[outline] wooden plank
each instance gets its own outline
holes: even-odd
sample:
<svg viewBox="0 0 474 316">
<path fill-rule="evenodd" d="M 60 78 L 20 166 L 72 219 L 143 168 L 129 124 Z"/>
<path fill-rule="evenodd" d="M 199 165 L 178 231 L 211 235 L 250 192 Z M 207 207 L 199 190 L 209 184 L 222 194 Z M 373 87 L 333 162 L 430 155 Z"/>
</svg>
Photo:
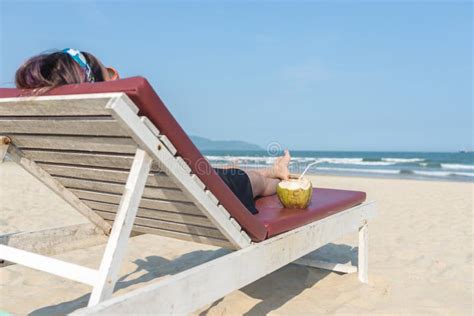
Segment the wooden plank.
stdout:
<svg viewBox="0 0 474 316">
<path fill-rule="evenodd" d="M 121 137 L 128 136 L 128 133 L 118 124 L 114 120 L 101 118 L 99 119 L 70 119 L 46 118 L 44 119 L 0 119 L 0 132 L 3 134 L 9 135 L 13 133 L 46 134 L 67 135 L 80 135 L 103 136 L 119 136 Z"/>
<path fill-rule="evenodd" d="M 106 115 L 110 113 L 106 106 L 111 99 L 112 98 L 116 98 L 119 94 L 104 94 L 102 95 L 98 95 L 64 96 L 53 98 L 51 96 L 43 97 L 30 97 L 16 98 L 0 99 L 0 116 L 59 116 L 82 115 Z"/>
<path fill-rule="evenodd" d="M 221 247 L 229 249 L 236 249 L 228 240 L 224 239 L 214 238 L 196 235 L 188 234 L 183 233 L 179 232 L 156 228 L 153 228 L 144 226 L 134 225 L 134 231 L 136 232 L 150 234 L 167 237 L 188 241 L 205 244 Z"/>
<path fill-rule="evenodd" d="M 96 270 L 70 263 L 56 259 L 40 255 L 3 245 L 0 245 L 0 258 L 4 260 L 12 262 L 35 269 L 46 272 L 72 280 L 91 285 L 94 285 L 98 276 L 98 271 Z"/>
<path fill-rule="evenodd" d="M 366 220 L 359 228 L 359 232 L 358 235 L 359 239 L 358 250 L 358 276 L 359 280 L 363 283 L 368 283 L 368 225 Z"/>
<path fill-rule="evenodd" d="M 166 174 L 164 172 L 158 173 L 154 172 L 156 173 L 152 173 L 148 176 L 147 185 L 147 186 L 154 187 L 161 187 L 178 188 L 178 187 L 172 178 L 171 178 Z"/>
<path fill-rule="evenodd" d="M 139 217 L 148 218 L 166 221 L 171 221 L 184 224 L 188 223 L 194 225 L 204 226 L 206 227 L 215 228 L 214 224 L 211 223 L 208 218 L 203 215 L 198 216 L 194 215 L 185 214 L 178 212 L 172 212 L 161 210 L 154 209 L 154 210 L 143 208 L 139 208 L 137 215 Z M 92 209 L 102 211 L 113 213 L 117 213 L 118 205 L 93 201 L 88 201 L 84 200 L 82 201 Z"/>
<path fill-rule="evenodd" d="M 38 163 L 42 168 L 52 175 L 59 176 L 70 177 L 93 180 L 114 182 L 121 183 L 125 183 L 128 175 L 128 171 L 106 169 L 87 167 L 81 167 L 61 165 Z M 177 188 L 177 187 L 173 180 L 169 178 L 166 174 L 161 172 L 157 173 L 151 172 L 148 176 L 146 186 L 155 187 Z"/>
<path fill-rule="evenodd" d="M 133 154 L 136 150 L 137 146 L 135 142 L 130 138 L 93 137 L 77 136 L 44 135 L 12 135 L 11 138 L 13 142 L 18 148 L 43 149 L 68 150 L 102 152 L 107 152 Z"/>
<path fill-rule="evenodd" d="M 247 241 L 247 242 L 249 245 L 254 244 L 254 243 L 250 237 L 246 232 L 247 231 L 241 230 L 242 238 Z"/>
<path fill-rule="evenodd" d="M 107 92 L 105 93 L 76 94 L 74 95 L 53 95 L 37 96 L 35 95 L 31 96 L 27 95 L 18 97 L 4 98 L 0 98 L 0 107 L 5 110 L 4 115 L 9 116 L 8 111 L 10 111 L 12 105 L 24 103 L 35 104 L 35 102 L 39 102 L 43 104 L 58 102 L 58 109 L 52 112 L 61 114 L 64 109 L 64 102 L 77 102 L 83 104 L 89 104 L 95 100 L 93 99 L 108 99 L 104 107 L 108 110 L 110 104 L 114 104 L 118 98 L 123 102 L 126 103 L 130 110 L 135 114 L 139 112 L 138 108 L 124 92 Z M 19 115 L 15 112 L 10 115 L 17 116 Z M 71 113 L 69 110 L 67 113 Z M 79 112 L 78 115 L 82 115 Z"/>
<path fill-rule="evenodd" d="M 185 161 L 181 156 L 177 156 L 176 159 L 179 165 L 184 169 L 186 173 L 191 174 L 192 170 L 191 169 Z"/>
<path fill-rule="evenodd" d="M 40 162 L 63 164 L 94 167 L 129 170 L 133 161 L 133 156 L 125 154 L 122 155 L 112 154 L 77 152 L 47 151 L 40 150 L 24 149 L 23 151 L 26 156 L 32 160 Z M 158 163 L 152 163 L 152 171 L 155 172 L 160 171 Z"/>
<path fill-rule="evenodd" d="M 143 198 L 143 196 L 140 203 L 140 207 L 150 209 L 155 209 L 176 212 L 184 213 L 194 215 L 204 215 L 197 206 L 190 202 L 169 201 L 165 200 Z M 120 195 L 109 194 L 100 192 L 77 190 L 79 189 L 70 189 L 70 191 L 83 200 L 84 204 L 86 200 L 97 201 L 107 203 L 118 204 L 120 199 Z"/>
<path fill-rule="evenodd" d="M 121 314 L 144 314 L 185 315 L 193 313 L 197 309 L 216 301 L 226 295 L 245 286 L 336 239 L 355 231 L 361 226 L 363 222 L 375 215 L 375 208 L 373 203 L 365 203 L 360 205 L 255 244 L 169 277 L 158 283 L 149 285 L 103 302 L 93 308 L 76 311 L 73 315 Z M 185 292 L 187 297 L 182 297 Z"/>
<path fill-rule="evenodd" d="M 198 185 L 202 190 L 205 190 L 206 188 L 205 184 L 201 181 L 197 175 L 193 174 L 192 173 L 191 177 Z"/>
<path fill-rule="evenodd" d="M 220 205 L 218 206 L 221 211 L 222 212 L 224 213 L 226 217 L 230 219 L 231 217 L 230 213 L 223 207 L 225 206 Z"/>
<path fill-rule="evenodd" d="M 23 153 L 13 145 L 10 145 L 8 149 L 9 157 L 21 166 L 28 172 L 39 180 L 57 194 L 64 200 L 78 211 L 101 229 L 107 236 L 110 232 L 111 226 L 103 220 L 100 216 L 95 213 L 75 195 L 47 173 L 34 162 L 24 157 Z"/>
<path fill-rule="evenodd" d="M 160 133 L 157 127 L 145 116 L 141 116 L 140 119 L 155 136 L 159 136 L 160 134 Z"/>
<path fill-rule="evenodd" d="M 168 138 L 166 135 L 160 135 L 159 138 L 162 144 L 168 149 L 170 153 L 174 156 L 177 154 L 177 150 L 176 149 L 172 143 Z"/>
<path fill-rule="evenodd" d="M 169 230 L 195 235 L 199 235 L 207 237 L 220 238 L 225 238 L 220 231 L 215 228 L 205 227 L 201 226 L 197 226 L 186 223 L 185 224 L 181 223 L 165 221 L 154 219 L 144 218 L 137 216 L 135 219 L 135 225 L 143 226 L 162 229 Z M 94 211 L 101 216 L 106 220 L 110 221 L 114 221 L 115 213 L 106 212 L 97 210 Z"/>
<path fill-rule="evenodd" d="M 137 149 L 132 167 L 130 171 L 122 198 L 116 215 L 115 220 L 100 266 L 98 275 L 92 291 L 88 306 L 92 306 L 112 296 L 113 290 L 118 277 L 118 273 L 124 256 L 140 200 L 144 190 L 147 176 L 150 170 L 152 159 L 144 150 Z"/>
<path fill-rule="evenodd" d="M 214 205 L 218 205 L 219 204 L 219 200 L 215 196 L 210 190 L 205 190 L 205 194 L 209 197 L 210 200 Z M 228 213 L 224 213 L 224 215 L 225 215 L 227 219 L 228 217 Z"/>
<path fill-rule="evenodd" d="M 107 182 L 95 181 L 80 179 L 55 176 L 53 177 L 67 188 L 97 191 L 101 192 L 108 193 L 122 194 L 125 186 L 122 184 Z M 179 189 L 162 188 L 150 187 L 146 187 L 144 190 L 143 196 L 149 198 L 163 199 L 175 201 L 190 201 L 184 193 Z"/>
<path fill-rule="evenodd" d="M 47 151 L 23 149 L 25 156 L 32 160 L 40 162 L 58 163 L 90 166 L 118 168 L 127 170 L 131 167 L 133 160 L 133 156 L 129 155 L 117 155 L 107 154 L 87 153 L 52 151 Z"/>
<path fill-rule="evenodd" d="M 229 218 L 230 221 L 236 228 L 237 229 L 240 231 L 242 229 L 239 223 L 233 218 Z"/>
<path fill-rule="evenodd" d="M 0 236 L 0 243 L 8 246 L 42 255 L 55 255 L 70 251 L 94 246 L 106 243 L 107 239 L 106 235 L 96 227 L 93 223 L 87 222 L 88 223 L 77 224 L 44 229 L 43 230 L 27 231 L 18 232 L 6 234 Z M 3 267 L 12 263 L 2 263 L 0 267 Z"/>
<path fill-rule="evenodd" d="M 143 123 L 138 116 L 131 111 L 128 104 L 129 100 L 126 96 L 107 106 L 113 110 L 112 114 L 117 121 L 121 124 L 123 128 L 128 130 L 131 137 L 157 161 L 161 163 L 162 168 L 167 174 L 175 179 L 178 186 L 188 193 L 191 198 L 200 209 L 216 226 L 229 240 L 235 248 L 241 248 L 249 246 L 249 242 L 245 235 L 235 228 L 226 215 L 218 207 L 218 205 L 213 203 L 208 196 L 196 182 L 192 179 L 190 174 L 187 174 L 174 158 L 174 153 L 164 149 L 162 138 L 158 139 Z"/>
</svg>

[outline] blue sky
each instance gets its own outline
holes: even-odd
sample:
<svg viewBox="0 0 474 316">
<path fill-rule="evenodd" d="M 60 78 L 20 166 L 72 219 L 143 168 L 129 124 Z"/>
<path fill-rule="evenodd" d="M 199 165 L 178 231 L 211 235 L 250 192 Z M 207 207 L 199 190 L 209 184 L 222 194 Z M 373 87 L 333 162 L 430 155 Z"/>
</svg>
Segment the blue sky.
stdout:
<svg viewBox="0 0 474 316">
<path fill-rule="evenodd" d="M 276 141 L 291 149 L 331 150 L 416 151 L 455 151 L 473 146 L 472 60 L 473 28 L 472 21 L 473 7 L 471 2 L 386 1 L 366 2 L 230 2 L 74 1 L 0 1 L 0 70 L 0 86 L 11 86 L 16 68 L 30 56 L 51 49 L 69 47 L 91 52 L 106 64 L 115 66 L 123 77 L 139 75 L 146 77 L 188 133 L 219 140 L 231 139 L 248 141 L 264 146 Z"/>
</svg>

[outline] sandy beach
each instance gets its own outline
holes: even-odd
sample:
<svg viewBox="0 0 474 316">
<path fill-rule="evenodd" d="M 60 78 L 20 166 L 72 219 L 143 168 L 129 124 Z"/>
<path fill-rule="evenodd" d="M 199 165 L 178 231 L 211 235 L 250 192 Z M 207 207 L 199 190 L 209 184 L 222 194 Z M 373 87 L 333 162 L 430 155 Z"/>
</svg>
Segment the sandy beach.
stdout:
<svg viewBox="0 0 474 316">
<path fill-rule="evenodd" d="M 239 315 L 358 314 L 466 315 L 473 314 L 473 206 L 474 184 L 470 183 L 326 176 L 311 176 L 314 186 L 366 191 L 370 200 L 377 200 L 378 216 L 369 224 L 369 285 L 359 283 L 356 274 L 341 274 L 290 264 L 202 309 L 195 315 Z M 10 162 L 0 164 L 0 234 L 44 229 L 88 222 L 83 217 L 19 167 Z M 88 286 L 16 265 L 0 268 L 0 311 L 16 314 L 64 314 L 85 306 L 90 290 Z M 228 253 L 225 249 L 149 235 L 140 235 L 131 239 L 115 296 L 154 282 L 188 268 Z M 325 246 L 310 255 L 340 262 L 355 262 L 357 253 L 357 234 L 352 234 Z M 54 257 L 94 268 L 98 267 L 104 244 L 59 254 Z"/>
</svg>

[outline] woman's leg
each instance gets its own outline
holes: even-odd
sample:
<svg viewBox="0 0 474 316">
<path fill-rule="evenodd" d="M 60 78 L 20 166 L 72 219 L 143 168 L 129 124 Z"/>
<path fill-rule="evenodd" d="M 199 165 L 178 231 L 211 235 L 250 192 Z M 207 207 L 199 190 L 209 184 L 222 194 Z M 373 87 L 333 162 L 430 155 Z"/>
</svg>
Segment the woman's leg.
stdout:
<svg viewBox="0 0 474 316">
<path fill-rule="evenodd" d="M 245 170 L 245 171 L 249 178 L 251 183 L 253 195 L 254 199 L 258 196 L 266 196 L 275 194 L 277 185 L 280 181 L 280 179 L 269 178 L 262 175 L 259 171 L 255 170 Z"/>
<path fill-rule="evenodd" d="M 252 187 L 253 194 L 254 198 L 258 196 L 265 196 L 272 195 L 276 193 L 276 187 L 280 181 L 288 179 L 289 175 L 288 165 L 291 158 L 287 149 L 284 156 L 277 158 L 272 168 L 263 169 L 257 170 L 245 170 L 245 171 L 249 177 Z"/>
</svg>

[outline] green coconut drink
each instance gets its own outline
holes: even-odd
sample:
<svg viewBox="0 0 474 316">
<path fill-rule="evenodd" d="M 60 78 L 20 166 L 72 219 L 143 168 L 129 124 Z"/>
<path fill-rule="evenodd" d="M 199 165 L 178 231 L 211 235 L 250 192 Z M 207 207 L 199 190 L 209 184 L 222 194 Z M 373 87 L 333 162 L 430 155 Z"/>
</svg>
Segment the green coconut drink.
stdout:
<svg viewBox="0 0 474 316">
<path fill-rule="evenodd" d="M 308 207 L 310 203 L 312 195 L 312 183 L 308 179 L 304 178 L 305 173 L 313 166 L 317 164 L 324 162 L 322 161 L 316 161 L 306 166 L 306 167 L 302 174 L 297 178 L 291 178 L 287 180 L 281 181 L 277 186 L 277 195 L 280 201 L 285 208 L 293 208 L 304 209 Z"/>
<path fill-rule="evenodd" d="M 277 195 L 280 201 L 284 207 L 289 208 L 295 208 L 302 209 L 307 208 L 311 200 L 312 192 L 312 182 L 305 178 L 299 178 L 297 179 L 292 179 L 281 181 L 277 186 Z"/>
</svg>

